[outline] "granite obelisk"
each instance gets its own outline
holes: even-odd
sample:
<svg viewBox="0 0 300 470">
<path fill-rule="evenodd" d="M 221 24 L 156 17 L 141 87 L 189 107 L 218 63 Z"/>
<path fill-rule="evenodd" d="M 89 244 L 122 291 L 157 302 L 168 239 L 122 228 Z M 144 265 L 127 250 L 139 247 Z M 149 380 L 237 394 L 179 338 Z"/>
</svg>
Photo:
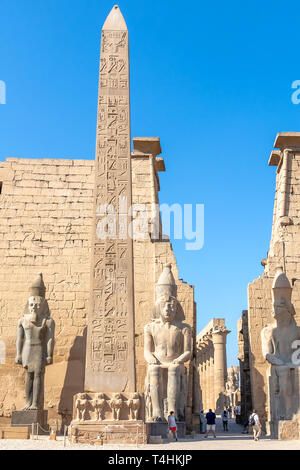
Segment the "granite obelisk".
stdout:
<svg viewBox="0 0 300 470">
<path fill-rule="evenodd" d="M 97 128 L 95 174 L 94 199 L 94 216 L 92 250 L 90 302 L 88 324 L 85 382 L 85 392 L 132 392 L 136 391 L 135 366 L 134 321 L 133 252 L 133 243 L 130 234 L 130 207 L 132 203 L 131 186 L 131 155 L 129 73 L 129 46 L 127 26 L 118 6 L 114 6 L 106 20 L 102 30 Z"/>
</svg>

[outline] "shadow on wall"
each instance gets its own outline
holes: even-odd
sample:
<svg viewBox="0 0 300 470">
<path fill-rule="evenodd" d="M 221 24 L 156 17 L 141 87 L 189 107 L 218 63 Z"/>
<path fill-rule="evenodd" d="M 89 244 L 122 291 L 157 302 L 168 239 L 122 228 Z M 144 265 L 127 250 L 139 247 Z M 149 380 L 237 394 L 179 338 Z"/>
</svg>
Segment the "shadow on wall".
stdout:
<svg viewBox="0 0 300 470">
<path fill-rule="evenodd" d="M 255 366 L 255 361 L 252 351 L 251 354 L 251 363 L 253 364 L 252 369 L 251 383 L 252 399 L 253 408 L 256 410 L 260 418 L 262 425 L 263 432 L 266 432 L 266 425 L 268 418 L 268 407 L 267 398 L 266 394 L 264 390 L 266 379 L 258 370 Z"/>
<path fill-rule="evenodd" d="M 72 420 L 73 400 L 73 396 L 76 394 L 84 391 L 85 369 L 86 344 L 87 332 L 87 328 L 84 329 L 83 336 L 77 336 L 70 351 L 64 382 L 58 406 L 58 412 L 61 416 L 62 420 L 62 430 L 66 424 L 68 426 Z"/>
</svg>

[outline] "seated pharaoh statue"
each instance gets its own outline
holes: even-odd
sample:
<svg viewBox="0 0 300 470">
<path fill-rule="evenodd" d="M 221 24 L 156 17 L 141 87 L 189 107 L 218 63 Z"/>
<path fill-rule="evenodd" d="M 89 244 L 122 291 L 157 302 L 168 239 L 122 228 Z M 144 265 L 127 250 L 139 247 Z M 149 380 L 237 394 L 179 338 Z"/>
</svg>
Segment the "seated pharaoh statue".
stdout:
<svg viewBox="0 0 300 470">
<path fill-rule="evenodd" d="M 183 322 L 185 318 L 182 308 L 177 298 L 177 287 L 171 269 L 171 264 L 167 264 L 164 269 L 158 281 L 156 288 L 156 296 L 157 300 L 154 308 L 152 321 L 144 327 L 144 356 L 148 366 L 145 384 L 146 421 L 165 421 L 170 411 L 174 411 L 176 420 L 184 422 L 187 393 L 187 373 L 184 363 L 190 360 L 192 353 L 192 340 L 191 327 Z"/>
<path fill-rule="evenodd" d="M 33 283 L 30 288 L 30 296 L 26 304 L 22 318 L 18 321 L 17 345 L 16 343 L 17 353 L 15 362 L 22 365 L 26 372 L 26 381 L 25 385 L 26 399 L 26 404 L 24 410 L 37 410 L 43 408 L 42 397 L 43 399 L 43 378 L 45 370 L 45 366 L 52 363 L 54 340 L 54 321 L 50 317 L 50 313 L 48 304 L 45 298 L 45 287 L 41 273 L 40 273 Z"/>
<path fill-rule="evenodd" d="M 299 350 L 300 328 L 297 326 L 294 318 L 295 312 L 291 302 L 292 288 L 286 275 L 281 268 L 279 268 L 274 279 L 272 289 L 273 311 L 274 323 L 264 328 L 261 333 L 262 347 L 263 355 L 270 365 L 267 372 L 268 394 L 268 418 L 272 434 L 275 429 L 279 420 L 290 420 L 296 417 L 299 412 L 299 387 L 300 371 Z"/>
</svg>

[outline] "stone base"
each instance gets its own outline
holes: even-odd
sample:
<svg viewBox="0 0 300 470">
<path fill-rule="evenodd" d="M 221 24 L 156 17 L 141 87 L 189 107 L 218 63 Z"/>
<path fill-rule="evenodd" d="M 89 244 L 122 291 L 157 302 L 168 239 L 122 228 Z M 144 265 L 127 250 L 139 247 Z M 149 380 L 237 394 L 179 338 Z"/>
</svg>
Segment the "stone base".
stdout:
<svg viewBox="0 0 300 470">
<path fill-rule="evenodd" d="M 160 436 L 164 439 L 167 439 L 169 431 L 168 425 L 167 422 L 148 422 L 146 423 L 147 435 L 150 436 Z M 178 438 L 184 438 L 186 433 L 186 427 L 185 422 L 177 422 L 177 430 Z"/>
<path fill-rule="evenodd" d="M 148 444 L 164 444 L 164 442 L 161 436 L 149 436 L 148 439 Z"/>
<path fill-rule="evenodd" d="M 22 439 L 20 440 L 26 439 L 26 440 L 30 439 L 30 432 L 29 428 L 25 426 L 26 427 L 17 427 L 19 428 L 13 427 L 0 427 L 0 439 Z"/>
<path fill-rule="evenodd" d="M 48 411 L 44 410 L 24 410 L 20 411 L 12 411 L 11 426 L 14 427 L 21 427 L 28 426 L 30 433 L 32 428 L 32 424 L 38 423 L 41 427 L 39 427 L 39 434 L 44 434 L 42 427 L 47 433 L 48 429 L 47 421 L 48 415 Z"/>
<path fill-rule="evenodd" d="M 95 445 L 101 443 L 109 445 L 113 444 L 136 445 L 147 444 L 147 438 L 146 427 L 143 421 L 140 420 L 136 421 L 114 421 L 106 420 L 104 421 L 81 421 L 83 422 L 73 421 L 69 429 L 69 438 L 72 443 L 82 443 Z"/>
<path fill-rule="evenodd" d="M 295 420 L 283 420 L 278 422 L 278 439 L 281 440 L 299 440 L 300 436 L 299 435 L 299 423 L 298 419 L 293 419 Z"/>
<path fill-rule="evenodd" d="M 192 429 L 196 434 L 200 434 L 201 433 L 201 429 L 200 416 L 199 414 L 193 414 L 192 417 Z"/>
</svg>

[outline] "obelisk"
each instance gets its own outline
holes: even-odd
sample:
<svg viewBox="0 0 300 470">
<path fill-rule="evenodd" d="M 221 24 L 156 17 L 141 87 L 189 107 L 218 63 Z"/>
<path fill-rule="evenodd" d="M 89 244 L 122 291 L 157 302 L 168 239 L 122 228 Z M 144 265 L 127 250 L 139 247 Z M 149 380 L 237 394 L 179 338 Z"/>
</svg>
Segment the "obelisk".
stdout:
<svg viewBox="0 0 300 470">
<path fill-rule="evenodd" d="M 132 392 L 136 390 L 135 367 L 134 322 L 133 253 L 133 242 L 129 232 L 130 222 L 129 209 L 132 203 L 131 184 L 131 156 L 129 70 L 129 46 L 127 26 L 118 6 L 114 6 L 106 20 L 102 30 L 97 128 L 95 174 L 94 199 L 94 214 L 92 248 L 90 303 L 88 322 L 85 385 L 85 392 Z"/>
</svg>

